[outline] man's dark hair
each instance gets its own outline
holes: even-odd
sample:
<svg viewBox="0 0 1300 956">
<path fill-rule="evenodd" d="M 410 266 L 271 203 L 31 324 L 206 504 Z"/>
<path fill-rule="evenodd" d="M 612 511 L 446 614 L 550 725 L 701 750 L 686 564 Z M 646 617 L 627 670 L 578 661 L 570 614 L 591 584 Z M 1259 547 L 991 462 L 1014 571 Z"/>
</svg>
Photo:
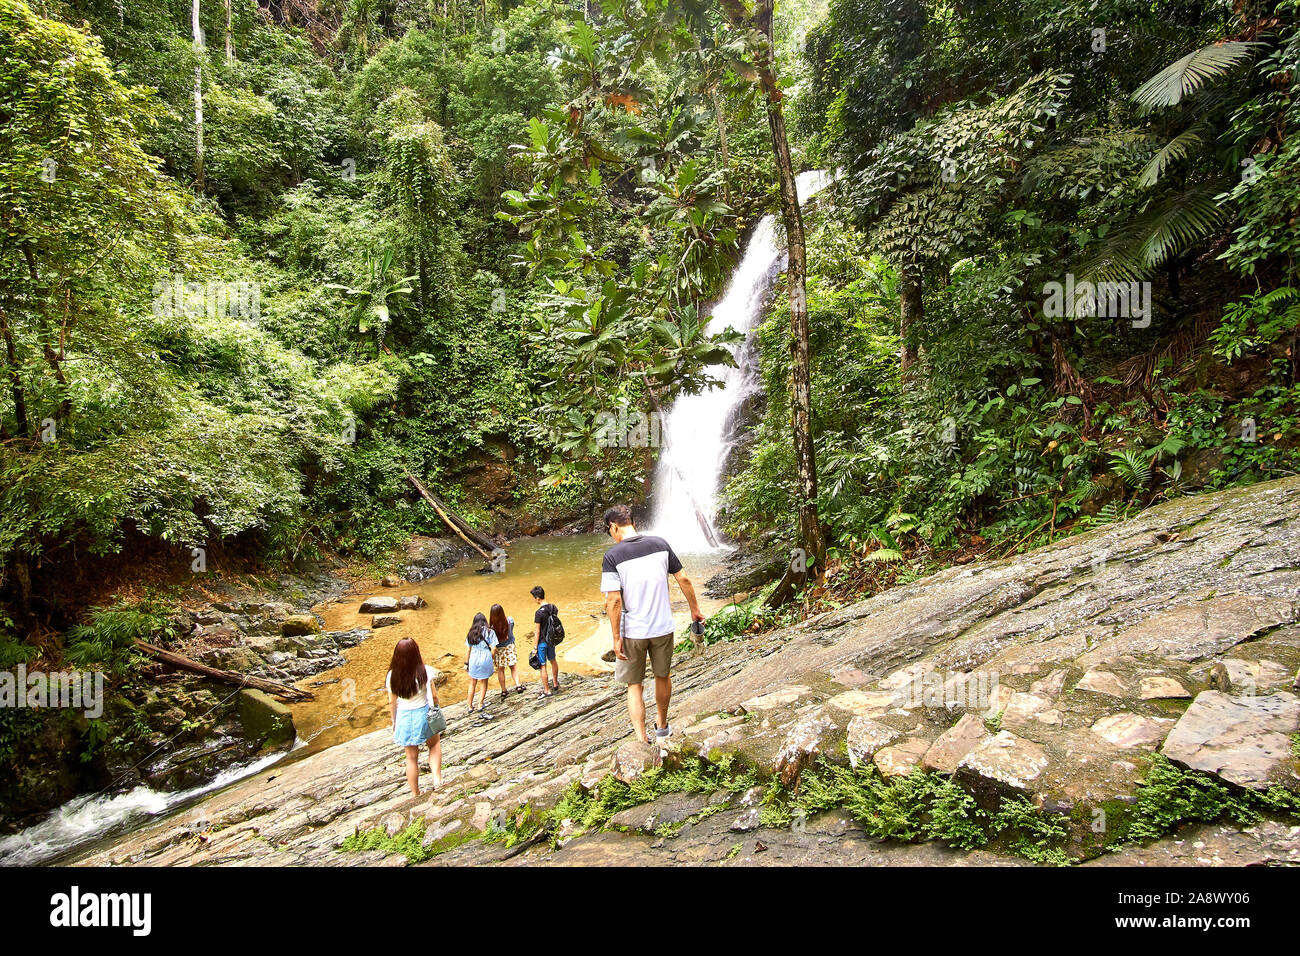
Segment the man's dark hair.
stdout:
<svg viewBox="0 0 1300 956">
<path fill-rule="evenodd" d="M 608 529 L 610 524 L 614 524 L 618 526 L 625 526 L 633 524 L 633 518 L 631 509 L 625 505 L 615 505 L 606 510 L 603 516 L 604 529 Z"/>
<path fill-rule="evenodd" d="M 545 598 L 545 594 L 544 589 L 540 586 L 534 586 L 531 590 L 531 594 L 535 599 L 542 600 Z"/>
</svg>

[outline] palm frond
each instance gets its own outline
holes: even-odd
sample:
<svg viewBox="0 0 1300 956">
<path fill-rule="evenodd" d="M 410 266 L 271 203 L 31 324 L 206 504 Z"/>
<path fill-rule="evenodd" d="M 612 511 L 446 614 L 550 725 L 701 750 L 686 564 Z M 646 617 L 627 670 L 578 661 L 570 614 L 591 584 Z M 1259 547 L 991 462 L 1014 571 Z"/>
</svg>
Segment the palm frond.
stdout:
<svg viewBox="0 0 1300 956">
<path fill-rule="evenodd" d="M 1209 130 L 1208 124 L 1200 123 L 1182 131 L 1159 150 L 1144 167 L 1137 180 L 1137 185 L 1141 188 L 1148 188 L 1158 183 L 1170 166 L 1187 159 L 1196 149 L 1204 145 L 1206 141 L 1205 135 Z"/>
<path fill-rule="evenodd" d="M 1249 57 L 1257 43 L 1240 41 L 1223 41 L 1193 51 L 1166 67 L 1142 84 L 1132 95 L 1143 112 L 1175 105 L 1194 93 L 1207 83 L 1226 74 Z"/>
<path fill-rule="evenodd" d="M 1211 233 L 1222 220 L 1223 212 L 1214 198 L 1218 190 L 1201 187 L 1171 197 L 1165 202 L 1157 205 L 1138 219 L 1146 235 L 1141 254 L 1150 267 L 1158 266 L 1171 256 L 1188 248 L 1198 240 Z"/>
</svg>

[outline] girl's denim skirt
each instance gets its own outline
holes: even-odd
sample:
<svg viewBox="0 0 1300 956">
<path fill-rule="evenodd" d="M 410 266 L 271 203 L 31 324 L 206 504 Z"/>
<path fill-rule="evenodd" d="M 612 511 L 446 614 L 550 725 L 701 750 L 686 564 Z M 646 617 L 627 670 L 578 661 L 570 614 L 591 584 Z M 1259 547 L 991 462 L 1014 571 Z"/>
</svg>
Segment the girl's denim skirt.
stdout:
<svg viewBox="0 0 1300 956">
<path fill-rule="evenodd" d="M 397 710 L 394 726 L 394 739 L 396 744 L 400 746 L 423 746 L 432 735 L 429 719 L 429 708 L 427 705 L 417 709 Z"/>
</svg>

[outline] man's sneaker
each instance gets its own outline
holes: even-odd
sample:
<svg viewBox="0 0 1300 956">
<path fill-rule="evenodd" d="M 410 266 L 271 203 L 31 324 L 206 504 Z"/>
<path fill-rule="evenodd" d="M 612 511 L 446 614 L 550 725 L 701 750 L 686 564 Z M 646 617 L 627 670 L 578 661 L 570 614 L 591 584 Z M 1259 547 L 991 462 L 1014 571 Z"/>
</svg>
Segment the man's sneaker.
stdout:
<svg viewBox="0 0 1300 956">
<path fill-rule="evenodd" d="M 671 723 L 668 726 L 663 728 L 655 727 L 655 737 L 657 742 L 664 742 L 672 735 Z"/>
</svg>

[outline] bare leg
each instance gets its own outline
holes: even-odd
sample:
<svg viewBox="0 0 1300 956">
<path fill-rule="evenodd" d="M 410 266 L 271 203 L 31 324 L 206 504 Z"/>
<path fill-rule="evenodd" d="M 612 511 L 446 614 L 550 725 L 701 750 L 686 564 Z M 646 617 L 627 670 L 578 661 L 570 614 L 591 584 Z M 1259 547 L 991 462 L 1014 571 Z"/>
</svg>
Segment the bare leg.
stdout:
<svg viewBox="0 0 1300 956">
<path fill-rule="evenodd" d="M 648 743 L 645 724 L 645 707 L 643 697 L 643 687 L 641 683 L 627 685 L 627 704 L 629 716 L 634 731 L 642 742 Z"/>
<path fill-rule="evenodd" d="M 506 692 L 505 671 L 505 667 L 503 666 L 497 668 L 497 675 L 501 691 L 504 695 Z"/>
<path fill-rule="evenodd" d="M 430 751 L 430 764 L 434 779 L 434 788 L 437 789 L 442 785 L 442 759 L 440 734 L 436 734 L 431 737 L 427 743 Z"/>
<path fill-rule="evenodd" d="M 658 718 L 656 726 L 660 728 L 668 728 L 668 711 L 672 688 L 671 677 L 655 677 L 655 686 L 656 706 Z"/>
<path fill-rule="evenodd" d="M 511 665 L 510 670 L 514 688 L 517 689 L 521 686 L 519 681 L 517 665 Z"/>
<path fill-rule="evenodd" d="M 472 678 L 470 678 L 467 705 L 472 712 L 474 706 L 473 702 L 474 698 L 476 681 Z"/>
<path fill-rule="evenodd" d="M 418 773 L 418 754 L 419 750 L 418 746 L 408 746 L 404 747 L 406 759 L 406 774 L 408 785 L 413 795 L 419 796 Z"/>
<path fill-rule="evenodd" d="M 553 689 L 558 691 L 560 687 L 559 680 L 559 674 L 558 659 L 549 663 L 550 665 L 552 673 Z"/>
</svg>

